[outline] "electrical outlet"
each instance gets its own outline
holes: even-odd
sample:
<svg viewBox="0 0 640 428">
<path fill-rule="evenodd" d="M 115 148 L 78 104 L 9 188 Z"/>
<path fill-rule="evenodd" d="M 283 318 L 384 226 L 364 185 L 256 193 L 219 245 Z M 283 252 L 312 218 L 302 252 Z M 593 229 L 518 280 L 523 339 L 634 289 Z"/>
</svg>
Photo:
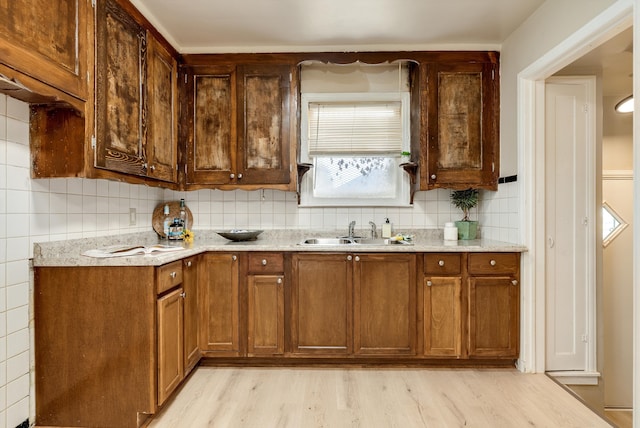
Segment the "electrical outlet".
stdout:
<svg viewBox="0 0 640 428">
<path fill-rule="evenodd" d="M 129 220 L 130 218 L 129 225 L 131 226 L 135 226 L 137 222 L 136 215 L 136 208 L 130 208 L 129 211 Z"/>
</svg>

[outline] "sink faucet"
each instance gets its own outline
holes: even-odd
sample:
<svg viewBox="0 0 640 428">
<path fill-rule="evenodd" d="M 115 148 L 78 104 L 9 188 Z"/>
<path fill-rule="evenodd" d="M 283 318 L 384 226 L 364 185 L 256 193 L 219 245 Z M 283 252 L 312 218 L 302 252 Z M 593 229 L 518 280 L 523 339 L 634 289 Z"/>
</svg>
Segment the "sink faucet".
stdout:
<svg viewBox="0 0 640 428">
<path fill-rule="evenodd" d="M 375 223 L 373 221 L 369 221 L 369 225 L 371 226 L 371 238 L 374 239 L 378 237 L 377 231 L 377 227 Z"/>
<path fill-rule="evenodd" d="M 349 224 L 348 231 L 348 236 L 350 237 L 354 237 L 354 231 L 356 222 L 355 221 L 351 221 Z"/>
</svg>

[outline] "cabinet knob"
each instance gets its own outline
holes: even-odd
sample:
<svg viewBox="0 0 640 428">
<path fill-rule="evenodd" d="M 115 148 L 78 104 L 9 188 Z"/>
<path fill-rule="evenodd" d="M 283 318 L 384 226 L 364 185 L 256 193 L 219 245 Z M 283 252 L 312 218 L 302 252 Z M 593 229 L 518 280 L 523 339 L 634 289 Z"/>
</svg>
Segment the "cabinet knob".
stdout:
<svg viewBox="0 0 640 428">
<path fill-rule="evenodd" d="M 492 266 L 496 266 L 496 261 L 494 260 L 490 260 L 490 265 Z"/>
<path fill-rule="evenodd" d="M 261 263 L 262 263 L 263 266 L 266 266 L 267 264 L 267 260 L 265 259 L 263 259 Z"/>
<path fill-rule="evenodd" d="M 352 260 L 352 256 L 350 255 L 347 256 L 347 261 L 351 261 Z"/>
<path fill-rule="evenodd" d="M 235 178 L 235 174 L 233 173 L 230 174 L 230 179 L 234 179 Z"/>
<path fill-rule="evenodd" d="M 177 274 L 175 271 L 174 271 L 170 273 L 170 277 L 172 278 L 176 278 Z"/>
<path fill-rule="evenodd" d="M 181 294 L 180 292 L 180 295 L 183 299 L 186 298 L 186 292 L 182 292 Z"/>
<path fill-rule="evenodd" d="M 148 164 L 147 163 L 143 163 L 142 166 L 142 167 L 145 171 L 148 167 Z"/>
<path fill-rule="evenodd" d="M 438 265 L 442 267 L 442 266 L 446 265 L 445 264 L 444 260 L 440 260 L 438 263 Z"/>
<path fill-rule="evenodd" d="M 237 256 L 236 255 L 232 255 L 232 260 L 235 261 L 237 260 Z"/>
<path fill-rule="evenodd" d="M 282 278 L 278 278 L 277 280 L 277 284 L 282 284 L 283 280 L 282 282 Z"/>
<path fill-rule="evenodd" d="M 241 173 L 238 174 L 238 179 L 242 179 L 243 178 L 243 174 Z"/>
<path fill-rule="evenodd" d="M 428 280 L 426 284 L 427 286 L 431 287 L 432 285 L 432 281 Z"/>
<path fill-rule="evenodd" d="M 358 256 L 356 256 L 355 259 L 356 262 L 360 261 L 360 257 Z"/>
<path fill-rule="evenodd" d="M 515 280 L 515 279 L 511 281 L 513 286 L 518 285 L 518 280 Z"/>
<path fill-rule="evenodd" d="M 436 174 L 432 174 L 431 177 L 432 180 L 435 180 L 436 178 Z"/>
<path fill-rule="evenodd" d="M 150 168 L 151 171 L 155 171 L 155 165 L 151 165 Z"/>
</svg>

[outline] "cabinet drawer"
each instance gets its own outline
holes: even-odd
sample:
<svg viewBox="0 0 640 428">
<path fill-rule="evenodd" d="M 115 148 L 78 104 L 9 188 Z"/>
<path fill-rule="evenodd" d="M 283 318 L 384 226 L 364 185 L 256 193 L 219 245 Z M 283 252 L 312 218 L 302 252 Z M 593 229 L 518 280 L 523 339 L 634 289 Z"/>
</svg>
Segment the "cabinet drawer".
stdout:
<svg viewBox="0 0 640 428">
<path fill-rule="evenodd" d="M 250 253 L 248 259 L 248 269 L 249 273 L 279 273 L 284 271 L 284 258 L 282 253 Z"/>
<path fill-rule="evenodd" d="M 519 253 L 475 253 L 468 256 L 468 269 L 470 274 L 516 274 L 519 270 Z"/>
<path fill-rule="evenodd" d="M 436 275 L 449 274 L 459 274 L 461 271 L 461 259 L 462 255 L 458 253 L 432 253 L 424 255 L 424 270 L 426 274 Z"/>
<path fill-rule="evenodd" d="M 157 285 L 157 293 L 160 294 L 183 282 L 182 261 L 177 261 L 158 267 L 156 270 L 157 275 L 156 279 Z"/>
</svg>

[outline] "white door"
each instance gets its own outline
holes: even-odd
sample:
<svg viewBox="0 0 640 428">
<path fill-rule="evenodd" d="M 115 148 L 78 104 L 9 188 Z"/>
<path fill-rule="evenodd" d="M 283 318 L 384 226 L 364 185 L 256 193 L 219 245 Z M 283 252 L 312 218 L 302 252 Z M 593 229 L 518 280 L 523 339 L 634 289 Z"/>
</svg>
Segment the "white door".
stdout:
<svg viewBox="0 0 640 428">
<path fill-rule="evenodd" d="M 595 260 L 594 244 L 595 232 L 594 198 L 595 194 L 595 163 L 593 167 L 595 152 L 595 141 L 593 116 L 595 88 L 595 78 L 579 76 L 570 78 L 562 77 L 548 79 L 545 92 L 546 105 L 545 124 L 545 175 L 546 249 L 545 253 L 546 277 L 546 371 L 586 371 L 589 367 L 589 342 L 596 339 L 590 330 L 592 318 L 595 314 L 590 312 L 590 290 L 594 290 Z"/>
</svg>

